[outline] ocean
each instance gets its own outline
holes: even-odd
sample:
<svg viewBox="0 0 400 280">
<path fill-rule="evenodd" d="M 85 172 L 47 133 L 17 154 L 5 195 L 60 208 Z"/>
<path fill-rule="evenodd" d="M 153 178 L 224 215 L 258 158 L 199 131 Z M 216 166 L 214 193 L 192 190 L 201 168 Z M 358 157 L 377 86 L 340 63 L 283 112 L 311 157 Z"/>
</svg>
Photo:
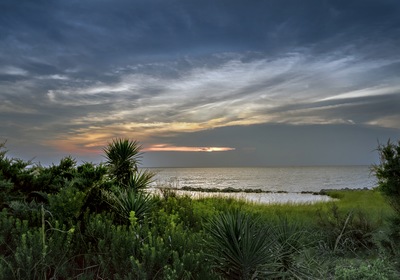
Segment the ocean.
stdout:
<svg viewBox="0 0 400 280">
<path fill-rule="evenodd" d="M 171 186 L 180 188 L 184 187 L 217 188 L 223 189 L 228 187 L 246 189 L 258 189 L 275 192 L 283 191 L 293 193 L 305 191 L 310 192 L 318 192 L 322 189 L 361 189 L 366 188 L 370 189 L 376 186 L 376 180 L 373 174 L 371 174 L 369 166 L 315 166 L 311 167 L 270 167 L 252 168 L 248 167 L 242 168 L 150 168 L 155 174 L 155 179 L 154 186 Z"/>
</svg>

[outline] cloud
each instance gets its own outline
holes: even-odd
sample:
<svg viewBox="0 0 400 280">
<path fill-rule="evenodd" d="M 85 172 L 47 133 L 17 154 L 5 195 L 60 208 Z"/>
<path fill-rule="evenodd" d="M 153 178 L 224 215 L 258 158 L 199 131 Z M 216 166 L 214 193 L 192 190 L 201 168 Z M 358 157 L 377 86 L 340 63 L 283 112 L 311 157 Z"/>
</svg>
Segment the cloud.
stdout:
<svg viewBox="0 0 400 280">
<path fill-rule="evenodd" d="M 113 137 L 122 136 L 152 142 L 151 138 L 160 135 L 178 135 L 182 133 L 214 129 L 219 127 L 275 123 L 298 125 L 317 124 L 364 124 L 390 127 L 394 124 L 382 108 L 386 104 L 392 104 L 400 87 L 400 83 L 389 75 L 383 80 L 375 81 L 375 87 L 363 76 L 394 63 L 398 60 L 365 61 L 355 55 L 345 57 L 336 53 L 320 56 L 311 56 L 312 50 L 294 51 L 274 57 L 255 52 L 241 53 L 224 53 L 216 54 L 209 58 L 186 58 L 184 63 L 169 61 L 157 64 L 158 72 L 147 71 L 155 66 L 153 63 L 121 67 L 109 71 L 110 82 L 100 80 L 76 78 L 64 75 L 51 75 L 34 77 L 26 81 L 22 92 L 27 92 L 29 87 L 40 85 L 44 81 L 49 81 L 46 94 L 39 100 L 32 99 L 31 105 L 23 107 L 10 97 L 5 97 L 3 112 L 27 112 L 32 114 L 50 106 L 57 112 L 56 121 L 44 120 L 43 126 L 53 130 L 53 138 L 45 143 L 70 151 L 75 148 L 83 153 L 87 147 L 92 154 L 95 146 L 100 147 Z M 372 97 L 380 97 L 379 103 Z"/>
<path fill-rule="evenodd" d="M 343 93 L 318 100 L 320 102 L 339 99 L 339 100 L 355 98 L 358 98 L 374 96 L 386 95 L 400 92 L 400 85 L 398 84 L 393 86 L 387 85 L 382 86 L 382 85 L 377 86 L 370 88 L 365 88 L 344 93 Z"/>
<path fill-rule="evenodd" d="M 136 2 L 122 1 L 106 2 L 88 1 L 81 5 L 66 1 L 39 2 L 13 1 L 0 4 L 0 118 L 0 132 L 11 141 L 26 139 L 40 146 L 54 147 L 63 151 L 93 154 L 112 138 L 120 136 L 137 139 L 152 145 L 159 143 L 175 143 L 177 147 L 201 147 L 206 144 L 178 143 L 171 138 L 198 132 L 206 132 L 229 127 L 244 127 L 262 124 L 280 124 L 289 126 L 322 125 L 376 126 L 397 129 L 396 119 L 399 111 L 400 32 L 399 3 L 389 0 L 315 1 L 306 4 L 291 0 L 259 1 L 250 5 L 245 1 L 149 1 Z M 217 144 L 211 142 L 206 145 L 226 147 L 223 141 Z M 170 141 L 161 141 L 164 136 Z"/>
<path fill-rule="evenodd" d="M 399 121 L 400 117 L 400 114 L 394 114 L 390 115 L 374 119 L 368 122 L 369 125 L 381 127 L 391 128 L 400 130 L 400 125 Z"/>
<path fill-rule="evenodd" d="M 281 117 L 281 113 L 286 114 L 286 122 L 290 123 L 290 115 L 294 120 L 309 112 L 315 120 L 320 116 L 322 122 L 328 123 L 330 119 L 326 119 L 318 112 L 326 109 L 326 101 L 347 99 L 347 104 L 336 104 L 335 107 L 346 106 L 357 98 L 379 95 L 386 95 L 397 92 L 400 87 L 399 83 L 395 80 L 371 87 L 355 81 L 365 74 L 380 68 L 383 62 L 376 64 L 369 62 L 365 63 L 357 58 L 327 57 L 313 57 L 300 53 L 292 53 L 273 59 L 264 57 L 247 61 L 253 54 L 231 54 L 226 57 L 219 55 L 214 59 L 220 62 L 206 68 L 200 61 L 191 61 L 191 68 L 183 71 L 176 67 L 177 78 L 166 77 L 161 74 L 153 76 L 149 74 L 127 73 L 126 69 L 116 82 L 109 84 L 94 82 L 87 86 L 79 87 L 79 83 L 64 90 L 48 90 L 48 96 L 51 102 L 61 106 L 106 105 L 110 109 L 105 113 L 93 112 L 90 117 L 83 117 L 87 122 L 91 118 L 101 123 L 101 114 L 107 123 L 113 115 L 118 121 L 123 117 L 126 122 L 142 123 L 142 126 L 153 127 L 158 123 L 165 127 L 170 124 L 173 129 L 175 123 L 190 123 L 200 129 L 206 129 L 223 125 L 252 124 L 263 122 L 275 122 Z M 386 60 L 386 64 L 394 63 Z"/>
<path fill-rule="evenodd" d="M 17 105 L 8 100 L 4 100 L 6 101 L 2 101 L 0 105 L 0 114 L 3 113 L 10 113 L 29 114 L 34 114 L 38 112 L 34 110 L 29 108 L 26 108 L 26 106 Z M 1 97 L 0 100 L 1 102 Z"/>
<path fill-rule="evenodd" d="M 0 74 L 16 76 L 25 76 L 29 73 L 27 71 L 21 68 L 13 66 L 2 66 L 4 67 L 0 67 Z"/>
</svg>

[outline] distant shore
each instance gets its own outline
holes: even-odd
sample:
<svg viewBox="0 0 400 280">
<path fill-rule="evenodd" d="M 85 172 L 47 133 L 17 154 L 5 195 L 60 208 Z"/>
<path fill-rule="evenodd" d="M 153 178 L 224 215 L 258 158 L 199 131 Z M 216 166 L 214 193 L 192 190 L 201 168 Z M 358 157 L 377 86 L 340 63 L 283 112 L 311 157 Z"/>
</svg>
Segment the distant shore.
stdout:
<svg viewBox="0 0 400 280">
<path fill-rule="evenodd" d="M 171 195 L 188 196 L 194 199 L 200 199 L 212 197 L 225 198 L 231 198 L 253 203 L 268 204 L 304 204 L 324 202 L 334 201 L 338 198 L 337 195 L 330 195 L 330 193 L 336 193 L 342 191 L 346 192 L 349 191 L 367 191 L 367 188 L 361 189 L 350 189 L 346 188 L 342 189 L 324 189 L 319 192 L 299 191 L 301 192 L 273 191 L 266 191 L 259 189 L 251 189 L 231 188 L 233 187 L 218 189 L 220 188 L 209 188 L 187 187 L 178 188 L 168 187 L 155 187 L 153 190 L 167 196 Z"/>
<path fill-rule="evenodd" d="M 168 189 L 172 191 L 182 191 L 193 192 L 216 193 L 254 193 L 277 194 L 287 194 L 292 193 L 301 194 L 324 195 L 328 195 L 329 192 L 338 191 L 362 191 L 371 190 L 368 188 L 362 188 L 352 189 L 348 188 L 336 189 L 322 189 L 318 192 L 312 191 L 306 191 L 292 192 L 280 190 L 279 191 L 275 191 L 263 190 L 259 188 L 252 189 L 244 188 L 235 188 L 231 187 L 223 188 L 211 188 L 193 187 L 185 186 L 180 188 L 176 187 L 154 187 L 157 189 Z"/>
</svg>

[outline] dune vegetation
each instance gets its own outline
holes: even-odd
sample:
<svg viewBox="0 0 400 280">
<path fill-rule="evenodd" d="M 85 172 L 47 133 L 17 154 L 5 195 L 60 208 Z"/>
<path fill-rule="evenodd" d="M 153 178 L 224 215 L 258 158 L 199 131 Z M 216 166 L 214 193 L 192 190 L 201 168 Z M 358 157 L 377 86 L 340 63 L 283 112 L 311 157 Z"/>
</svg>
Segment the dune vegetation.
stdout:
<svg viewBox="0 0 400 280">
<path fill-rule="evenodd" d="M 128 139 L 115 139 L 104 148 L 106 162 L 98 165 L 87 163 L 80 165 L 71 157 L 65 157 L 57 164 L 45 167 L 14 158 L 8 158 L 4 142 L 0 147 L 0 279 L 398 279 L 400 275 L 400 144 L 388 143 L 377 148 L 382 157 L 381 163 L 372 167 L 379 184 L 375 190 L 347 190 L 326 192 L 336 201 L 307 204 L 256 204 L 228 198 L 210 197 L 195 199 L 177 193 L 166 185 L 158 194 L 150 193 L 147 187 L 152 182 L 153 174 L 140 168 L 140 144 Z"/>
</svg>

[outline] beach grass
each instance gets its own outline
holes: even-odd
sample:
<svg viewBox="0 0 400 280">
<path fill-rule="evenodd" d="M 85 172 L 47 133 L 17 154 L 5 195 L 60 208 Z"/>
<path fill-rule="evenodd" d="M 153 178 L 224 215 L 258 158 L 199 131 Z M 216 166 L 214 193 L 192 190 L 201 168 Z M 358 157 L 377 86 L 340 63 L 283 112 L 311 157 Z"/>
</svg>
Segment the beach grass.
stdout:
<svg viewBox="0 0 400 280">
<path fill-rule="evenodd" d="M 367 212 L 370 216 L 374 216 L 378 214 L 389 215 L 393 213 L 392 209 L 385 199 L 381 192 L 377 190 L 333 190 L 326 193 L 331 197 L 337 199 L 337 204 L 342 208 L 347 210 L 357 208 L 359 208 Z"/>
<path fill-rule="evenodd" d="M 375 221 L 384 220 L 394 212 L 387 203 L 381 193 L 375 190 L 332 190 L 325 193 L 335 200 L 327 202 L 293 203 L 271 203 L 267 204 L 254 202 L 249 202 L 244 199 L 225 198 L 220 196 L 205 197 L 193 201 L 202 209 L 213 209 L 217 211 L 224 211 L 233 208 L 239 208 L 253 213 L 258 214 L 267 219 L 273 217 L 285 216 L 294 221 L 298 221 L 304 223 L 314 223 L 318 213 L 326 213 L 330 212 L 333 206 L 337 207 L 341 213 L 347 213 L 351 211 L 360 211 L 370 218 Z"/>
</svg>

